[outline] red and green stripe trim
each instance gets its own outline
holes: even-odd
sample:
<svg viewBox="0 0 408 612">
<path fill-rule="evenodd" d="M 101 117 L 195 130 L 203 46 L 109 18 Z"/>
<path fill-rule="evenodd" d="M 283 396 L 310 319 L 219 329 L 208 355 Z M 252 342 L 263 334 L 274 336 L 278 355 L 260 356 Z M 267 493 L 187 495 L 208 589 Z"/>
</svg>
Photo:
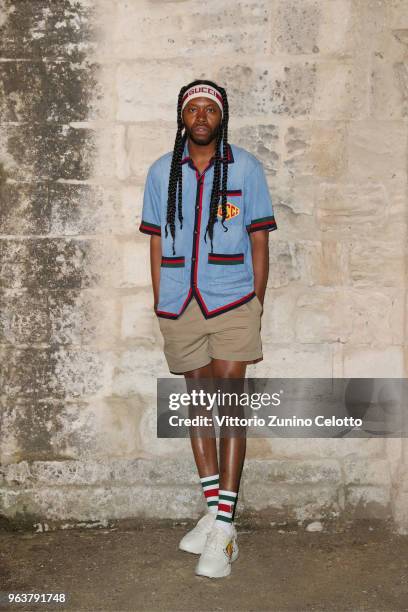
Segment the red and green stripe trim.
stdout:
<svg viewBox="0 0 408 612">
<path fill-rule="evenodd" d="M 221 196 L 225 193 L 228 196 L 232 196 L 230 197 L 237 196 L 241 196 L 242 194 L 242 190 L 228 190 L 224 192 L 225 191 L 220 190 L 219 193 L 220 197 Z"/>
<path fill-rule="evenodd" d="M 244 263 L 244 253 L 231 254 L 209 253 L 208 256 L 208 263 L 218 265 L 235 265 Z"/>
<path fill-rule="evenodd" d="M 248 232 L 250 233 L 255 231 L 267 229 L 269 231 L 277 229 L 276 221 L 273 215 L 272 216 L 268 216 L 252 220 L 250 224 L 246 226 Z"/>
<path fill-rule="evenodd" d="M 167 257 L 162 256 L 161 262 L 161 266 L 164 267 L 169 267 L 173 268 L 178 267 L 185 267 L 185 257 L 183 256 Z"/>
<path fill-rule="evenodd" d="M 161 229 L 160 225 L 153 224 L 142 220 L 142 221 L 139 227 L 139 231 L 146 234 L 157 235 L 161 235 Z"/>
</svg>

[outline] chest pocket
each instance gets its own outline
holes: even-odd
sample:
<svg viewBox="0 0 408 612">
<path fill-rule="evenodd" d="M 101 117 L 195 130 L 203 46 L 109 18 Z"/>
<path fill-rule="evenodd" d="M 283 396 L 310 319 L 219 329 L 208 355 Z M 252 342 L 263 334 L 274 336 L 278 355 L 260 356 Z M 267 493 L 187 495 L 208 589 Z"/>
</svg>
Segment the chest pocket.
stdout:
<svg viewBox="0 0 408 612">
<path fill-rule="evenodd" d="M 242 233 L 245 228 L 243 217 L 244 213 L 242 203 L 242 190 L 227 190 L 227 215 L 225 221 L 225 227 L 228 227 L 228 232 L 222 232 L 222 236 L 225 240 L 226 248 L 229 252 L 220 252 L 208 253 L 208 275 L 211 281 L 215 283 L 226 283 L 231 282 L 236 283 L 247 280 L 248 272 L 244 254 L 242 250 L 243 244 L 243 240 Z M 220 200 L 217 217 L 220 225 L 222 220 L 222 211 L 221 198 L 222 192 L 220 192 Z"/>
<path fill-rule="evenodd" d="M 238 285 L 246 282 L 250 279 L 250 275 L 247 264 L 245 260 L 245 256 L 243 252 L 231 253 L 208 253 L 208 259 L 207 263 L 208 275 L 211 283 L 222 283 L 225 285 Z"/>
<path fill-rule="evenodd" d="M 185 277 L 185 256 L 180 256 L 168 257 L 162 256 L 161 261 L 161 281 L 169 280 L 177 282 L 183 282 Z"/>
</svg>

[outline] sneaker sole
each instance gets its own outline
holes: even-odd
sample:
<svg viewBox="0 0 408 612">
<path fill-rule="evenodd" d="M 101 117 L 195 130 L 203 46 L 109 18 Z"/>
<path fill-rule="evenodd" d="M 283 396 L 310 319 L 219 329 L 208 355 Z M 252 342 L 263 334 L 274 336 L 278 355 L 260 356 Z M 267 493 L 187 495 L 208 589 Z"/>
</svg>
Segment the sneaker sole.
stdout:
<svg viewBox="0 0 408 612">
<path fill-rule="evenodd" d="M 205 577 L 210 578 L 218 578 L 227 577 L 231 572 L 231 565 L 230 562 L 224 572 L 215 574 L 208 574 L 197 571 L 195 572 L 197 576 Z"/>
<path fill-rule="evenodd" d="M 236 543 L 236 547 L 231 557 L 231 561 L 226 568 L 224 572 L 222 572 L 214 574 L 208 574 L 195 570 L 195 574 L 199 576 L 211 578 L 220 578 L 229 576 L 231 573 L 231 563 L 238 559 L 239 553 L 239 549 L 237 544 Z"/>
</svg>

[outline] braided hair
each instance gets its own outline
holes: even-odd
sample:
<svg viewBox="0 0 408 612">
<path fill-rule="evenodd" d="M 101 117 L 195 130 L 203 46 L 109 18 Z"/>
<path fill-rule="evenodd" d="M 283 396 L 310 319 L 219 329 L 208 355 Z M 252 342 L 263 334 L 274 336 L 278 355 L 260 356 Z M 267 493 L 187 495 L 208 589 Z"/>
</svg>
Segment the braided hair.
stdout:
<svg viewBox="0 0 408 612">
<path fill-rule="evenodd" d="M 167 226 L 169 226 L 173 242 L 173 255 L 175 255 L 175 233 L 176 199 L 177 201 L 177 213 L 181 230 L 183 225 L 182 204 L 182 157 L 187 137 L 186 132 L 182 133 L 183 125 L 181 109 L 184 94 L 190 87 L 201 84 L 209 85 L 219 91 L 222 97 L 223 107 L 223 115 L 217 139 L 214 161 L 214 176 L 210 204 L 209 219 L 204 237 L 206 243 L 207 232 L 211 243 L 211 252 L 213 252 L 214 223 L 218 222 L 217 215 L 219 203 L 221 175 L 221 163 L 222 165 L 222 188 L 221 192 L 222 200 L 222 224 L 224 231 L 228 231 L 225 222 L 227 211 L 227 200 L 228 162 L 228 124 L 229 114 L 226 90 L 209 80 L 196 80 L 181 88 L 178 96 L 177 113 L 177 130 L 171 163 L 169 179 L 167 213 L 165 231 L 165 237 L 169 236 Z M 220 145 L 223 139 L 223 153 L 221 158 Z"/>
</svg>

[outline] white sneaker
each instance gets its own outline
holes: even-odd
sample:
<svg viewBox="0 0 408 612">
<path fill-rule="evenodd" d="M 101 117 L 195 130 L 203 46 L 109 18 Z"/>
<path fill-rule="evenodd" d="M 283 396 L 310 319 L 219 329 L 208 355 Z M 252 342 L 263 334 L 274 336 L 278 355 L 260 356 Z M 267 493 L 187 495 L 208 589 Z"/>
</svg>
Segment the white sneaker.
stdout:
<svg viewBox="0 0 408 612">
<path fill-rule="evenodd" d="M 188 552 L 195 554 L 201 554 L 204 548 L 207 536 L 211 530 L 215 521 L 216 513 L 208 512 L 202 517 L 201 517 L 196 526 L 185 535 L 181 540 L 179 544 L 179 549 Z"/>
<path fill-rule="evenodd" d="M 232 531 L 231 536 L 221 527 L 214 525 L 207 538 L 204 549 L 194 572 L 198 575 L 215 578 L 228 576 L 231 572 L 231 563 L 237 559 L 239 551 L 237 541 L 237 533 L 234 525 L 232 523 Z"/>
</svg>

